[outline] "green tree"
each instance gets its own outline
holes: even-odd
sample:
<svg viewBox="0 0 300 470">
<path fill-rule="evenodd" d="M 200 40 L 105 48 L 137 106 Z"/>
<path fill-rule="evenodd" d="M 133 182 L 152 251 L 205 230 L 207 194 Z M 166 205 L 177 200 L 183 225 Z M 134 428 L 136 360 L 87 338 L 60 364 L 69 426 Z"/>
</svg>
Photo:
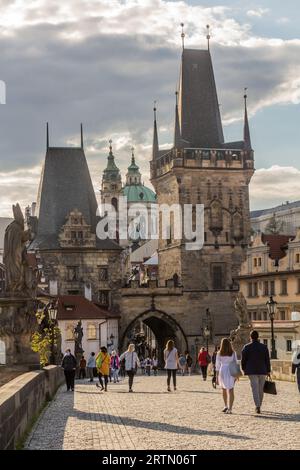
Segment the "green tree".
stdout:
<svg viewBox="0 0 300 470">
<path fill-rule="evenodd" d="M 274 213 L 272 217 L 269 221 L 265 229 L 265 233 L 268 234 L 278 234 L 282 231 L 283 225 L 283 223 L 277 220 L 275 213 Z"/>
<path fill-rule="evenodd" d="M 35 331 L 32 335 L 31 340 L 31 349 L 39 354 L 41 367 L 43 367 L 49 364 L 52 350 L 52 343 L 54 347 L 54 353 L 58 351 L 61 339 L 61 335 L 59 327 L 56 325 L 52 327 L 51 325 L 46 325 L 48 326 L 39 331 Z M 37 319 L 40 324 L 45 320 L 45 314 L 38 312 L 36 315 Z"/>
</svg>

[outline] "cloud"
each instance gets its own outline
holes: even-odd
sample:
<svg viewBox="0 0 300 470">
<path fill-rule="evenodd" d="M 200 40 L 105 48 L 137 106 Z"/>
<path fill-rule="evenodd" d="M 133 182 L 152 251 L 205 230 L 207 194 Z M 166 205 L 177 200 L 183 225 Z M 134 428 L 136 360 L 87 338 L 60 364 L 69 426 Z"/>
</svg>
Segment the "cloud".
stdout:
<svg viewBox="0 0 300 470">
<path fill-rule="evenodd" d="M 248 10 L 247 12 L 247 16 L 252 18 L 255 17 L 260 18 L 266 15 L 270 10 L 267 8 L 261 8 L 261 7 L 254 10 Z"/>
<path fill-rule="evenodd" d="M 275 165 L 269 168 L 263 168 L 256 170 L 250 184 L 250 190 L 251 210 L 267 208 L 278 205 L 286 201 L 291 201 L 300 200 L 300 187 L 299 183 L 300 179 L 300 170 L 294 167 Z"/>
<path fill-rule="evenodd" d="M 290 23 L 291 20 L 287 17 L 281 17 L 277 19 L 276 22 L 277 24 L 281 24 L 282 25 Z"/>
</svg>

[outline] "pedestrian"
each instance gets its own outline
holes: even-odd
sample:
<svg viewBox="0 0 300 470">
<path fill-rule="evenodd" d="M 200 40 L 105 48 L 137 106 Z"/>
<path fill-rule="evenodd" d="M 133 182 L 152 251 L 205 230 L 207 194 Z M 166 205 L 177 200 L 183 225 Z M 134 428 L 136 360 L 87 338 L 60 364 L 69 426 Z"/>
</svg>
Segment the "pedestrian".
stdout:
<svg viewBox="0 0 300 470">
<path fill-rule="evenodd" d="M 145 376 L 145 360 L 142 356 L 140 359 L 141 372 L 143 376 L 144 374 Z"/>
<path fill-rule="evenodd" d="M 95 353 L 93 352 L 91 352 L 90 356 L 87 363 L 87 367 L 88 377 L 90 378 L 90 382 L 93 382 L 95 369 L 96 368 L 96 364 Z"/>
<path fill-rule="evenodd" d="M 227 338 L 222 338 L 220 349 L 216 356 L 216 366 L 217 378 L 216 382 L 222 389 L 223 398 L 225 407 L 222 410 L 224 413 L 231 414 L 234 400 L 234 386 L 237 379 L 231 375 L 230 370 L 230 363 L 234 361 L 237 362 L 237 357 L 235 352 L 233 349 L 231 341 Z"/>
<path fill-rule="evenodd" d="M 147 375 L 150 376 L 151 374 L 151 370 L 152 362 L 149 356 L 147 356 L 147 358 L 145 360 L 145 370 Z"/>
<path fill-rule="evenodd" d="M 112 373 L 114 383 L 119 382 L 119 376 L 120 362 L 119 357 L 115 350 L 113 350 L 111 356 L 110 365 Z"/>
<path fill-rule="evenodd" d="M 186 367 L 187 363 L 185 355 L 184 355 L 181 353 L 180 353 L 178 361 L 180 370 L 181 371 L 181 375 L 184 376 L 184 374 Z"/>
<path fill-rule="evenodd" d="M 259 333 L 254 329 L 250 334 L 251 342 L 245 345 L 242 351 L 241 366 L 244 374 L 249 376 L 255 407 L 256 413 L 261 414 L 261 406 L 263 401 L 264 391 L 264 387 L 266 376 L 270 376 L 271 366 L 269 352 L 267 346 L 259 342 Z"/>
<path fill-rule="evenodd" d="M 63 358 L 62 363 L 61 365 L 64 370 L 65 379 L 66 381 L 67 391 L 72 390 L 70 391 L 74 391 L 75 385 L 74 386 L 75 380 L 75 373 L 77 364 L 76 359 L 72 353 L 71 355 L 71 350 L 67 349 Z"/>
<path fill-rule="evenodd" d="M 188 375 L 191 376 L 191 375 L 193 360 L 191 356 L 188 351 L 185 351 L 186 363 L 186 367 Z"/>
<path fill-rule="evenodd" d="M 299 394 L 300 392 L 300 345 L 298 345 L 297 348 L 292 357 L 292 373 L 295 373 L 298 387 Z"/>
<path fill-rule="evenodd" d="M 83 378 L 84 380 L 86 376 L 86 366 L 87 364 L 85 359 L 84 356 L 82 356 L 79 365 L 79 379 Z"/>
<path fill-rule="evenodd" d="M 209 364 L 211 360 L 208 352 L 203 346 L 200 350 L 198 357 L 198 362 L 200 366 L 202 374 L 203 380 L 206 381 L 207 377 L 207 372 L 208 364 Z"/>
<path fill-rule="evenodd" d="M 119 374 L 120 377 L 125 378 L 126 373 L 125 366 L 125 358 L 124 358 L 121 360 L 119 356 L 120 365 Z"/>
<path fill-rule="evenodd" d="M 171 392 L 170 384 L 172 375 L 174 391 L 176 390 L 176 375 L 178 367 L 178 353 L 173 340 L 169 340 L 166 345 L 166 347 L 164 351 L 165 369 L 167 370 L 167 388 L 168 392 Z"/>
<path fill-rule="evenodd" d="M 156 356 L 154 355 L 152 359 L 152 367 L 154 375 L 155 376 L 157 376 L 158 370 L 158 360 Z"/>
<path fill-rule="evenodd" d="M 212 356 L 212 363 L 213 371 L 212 384 L 213 388 L 216 388 L 216 360 L 217 354 L 220 349 L 220 347 L 219 346 L 215 346 L 215 349 Z"/>
<path fill-rule="evenodd" d="M 129 392 L 133 392 L 132 388 L 133 384 L 134 377 L 137 371 L 137 367 L 140 366 L 140 362 L 136 352 L 135 351 L 135 345 L 133 344 L 129 344 L 128 349 L 128 350 L 123 353 L 120 357 L 121 362 L 124 358 L 125 360 L 125 369 L 127 374 L 129 378 Z"/>
<path fill-rule="evenodd" d="M 107 392 L 107 387 L 109 374 L 110 362 L 110 355 L 109 355 L 106 347 L 101 347 L 100 351 L 97 356 L 96 359 L 96 363 L 98 374 L 99 381 L 100 385 L 96 383 L 97 388 L 101 387 L 101 391 L 103 391 Z M 104 378 L 104 385 L 103 387 L 103 382 L 102 378 Z"/>
</svg>

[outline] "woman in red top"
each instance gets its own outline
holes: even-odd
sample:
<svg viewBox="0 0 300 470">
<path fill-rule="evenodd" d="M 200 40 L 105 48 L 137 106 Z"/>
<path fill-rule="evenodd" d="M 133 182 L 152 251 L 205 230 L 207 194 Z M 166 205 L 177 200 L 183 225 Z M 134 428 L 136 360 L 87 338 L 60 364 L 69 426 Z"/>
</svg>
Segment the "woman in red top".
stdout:
<svg viewBox="0 0 300 470">
<path fill-rule="evenodd" d="M 200 366 L 202 372 L 203 380 L 206 381 L 207 375 L 207 368 L 210 361 L 210 357 L 207 350 L 203 347 L 200 350 L 198 357 L 198 362 Z"/>
</svg>

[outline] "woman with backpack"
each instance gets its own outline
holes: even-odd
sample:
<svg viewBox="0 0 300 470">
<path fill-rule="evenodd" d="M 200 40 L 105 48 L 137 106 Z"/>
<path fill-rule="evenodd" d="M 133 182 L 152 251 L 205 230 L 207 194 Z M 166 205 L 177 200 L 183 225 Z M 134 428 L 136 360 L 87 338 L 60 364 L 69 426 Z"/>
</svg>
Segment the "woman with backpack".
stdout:
<svg viewBox="0 0 300 470">
<path fill-rule="evenodd" d="M 237 378 L 232 375 L 230 369 L 230 364 L 234 362 L 237 363 L 237 357 L 235 352 L 233 349 L 231 341 L 227 338 L 223 338 L 221 342 L 220 350 L 217 354 L 216 359 L 217 383 L 222 389 L 224 404 L 223 412 L 228 414 L 232 414 L 232 408 L 234 400 L 234 386 Z"/>
<path fill-rule="evenodd" d="M 203 347 L 200 350 L 198 357 L 198 361 L 201 369 L 203 380 L 206 381 L 207 377 L 207 371 L 208 365 L 211 361 L 211 360 L 210 356 L 207 350 Z"/>
<path fill-rule="evenodd" d="M 166 345 L 166 347 L 164 351 L 165 369 L 167 370 L 167 388 L 168 392 L 171 392 L 170 384 L 172 375 L 174 391 L 176 390 L 176 375 L 178 367 L 178 353 L 173 340 L 169 340 Z"/>
<path fill-rule="evenodd" d="M 110 356 L 107 351 L 107 347 L 101 347 L 100 351 L 97 356 L 96 359 L 96 365 L 98 373 L 99 381 L 100 385 L 96 384 L 98 388 L 101 386 L 101 391 L 104 390 L 107 392 L 107 387 L 109 374 L 110 364 Z M 103 383 L 102 376 L 104 379 L 104 385 L 103 387 Z"/>
<path fill-rule="evenodd" d="M 121 364 L 124 358 L 125 362 L 125 369 L 127 374 L 129 378 L 129 392 L 133 392 L 132 388 L 133 384 L 134 375 L 135 375 L 137 371 L 137 367 L 140 366 L 140 362 L 136 352 L 135 351 L 135 345 L 133 344 L 129 344 L 128 349 L 127 351 L 123 353 L 120 357 L 120 360 Z"/>
</svg>

